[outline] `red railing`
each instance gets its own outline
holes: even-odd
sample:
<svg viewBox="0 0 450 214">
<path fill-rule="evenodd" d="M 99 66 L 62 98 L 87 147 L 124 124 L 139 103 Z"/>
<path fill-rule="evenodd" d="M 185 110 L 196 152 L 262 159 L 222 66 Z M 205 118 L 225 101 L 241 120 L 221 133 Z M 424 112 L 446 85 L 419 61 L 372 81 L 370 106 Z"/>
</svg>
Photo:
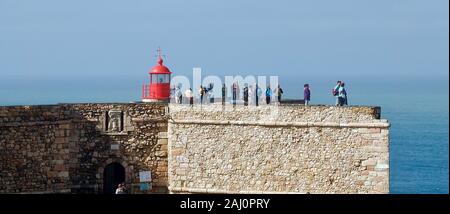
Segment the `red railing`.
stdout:
<svg viewBox="0 0 450 214">
<path fill-rule="evenodd" d="M 150 85 L 148 85 L 144 84 L 142 87 L 142 99 L 149 99 L 150 97 Z"/>
</svg>

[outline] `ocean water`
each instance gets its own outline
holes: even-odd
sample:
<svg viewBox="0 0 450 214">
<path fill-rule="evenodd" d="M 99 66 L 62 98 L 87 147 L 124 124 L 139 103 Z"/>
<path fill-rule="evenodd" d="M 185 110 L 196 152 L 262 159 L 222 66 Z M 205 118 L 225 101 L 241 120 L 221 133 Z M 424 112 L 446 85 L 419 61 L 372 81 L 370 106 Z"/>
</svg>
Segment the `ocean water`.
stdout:
<svg viewBox="0 0 450 214">
<path fill-rule="evenodd" d="M 387 119 L 391 123 L 390 134 L 390 193 L 434 193 L 449 193 L 449 102 L 448 77 L 431 80 L 408 80 L 382 81 L 382 85 L 378 87 L 379 80 L 354 80 L 347 82 L 347 87 L 350 105 L 371 105 L 382 106 L 382 118 Z M 0 80 L 0 105 L 18 105 L 51 104 L 65 102 L 126 102 L 139 100 L 140 92 L 140 82 L 123 80 L 98 82 L 68 80 L 62 81 L 41 80 L 37 82 L 11 81 Z M 334 104 L 334 99 L 330 94 L 334 81 L 321 81 L 310 81 L 313 104 Z M 298 84 L 295 79 L 282 80 L 286 98 L 302 98 L 302 84 Z"/>
<path fill-rule="evenodd" d="M 390 160 L 391 178 L 391 193 L 449 193 L 449 127 L 448 94 L 446 99 L 439 95 L 433 95 L 423 99 L 421 103 L 414 104 L 416 99 L 411 99 L 403 98 L 404 102 L 408 102 L 412 105 L 399 106 L 387 105 L 384 111 L 384 117 L 389 119 L 391 123 L 390 136 L 391 136 L 390 145 L 391 156 Z M 436 103 L 441 103 L 442 98 L 447 101 L 441 105 L 436 105 Z"/>
</svg>

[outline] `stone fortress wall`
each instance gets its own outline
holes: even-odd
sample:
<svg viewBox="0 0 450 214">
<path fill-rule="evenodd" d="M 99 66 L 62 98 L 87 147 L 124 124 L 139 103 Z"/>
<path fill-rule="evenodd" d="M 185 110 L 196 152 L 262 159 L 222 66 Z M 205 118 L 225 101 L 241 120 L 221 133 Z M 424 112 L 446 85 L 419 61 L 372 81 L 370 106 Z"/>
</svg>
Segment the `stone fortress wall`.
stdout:
<svg viewBox="0 0 450 214">
<path fill-rule="evenodd" d="M 346 193 L 389 193 L 389 122 L 380 118 L 380 108 L 353 106 L 340 107 L 330 106 L 309 106 L 286 104 L 254 107 L 210 105 L 194 106 L 158 103 L 125 103 L 121 104 L 70 104 L 0 107 L 0 193 L 103 193 L 106 181 L 105 173 L 110 172 L 113 163 L 124 167 L 125 181 L 131 193 Z M 151 172 L 151 189 L 143 190 L 139 172 Z"/>
<path fill-rule="evenodd" d="M 328 106 L 309 106 L 286 104 L 254 107 L 236 106 L 207 105 L 190 107 L 186 105 L 170 104 L 170 115 L 168 128 L 169 146 L 169 190 L 173 193 L 389 193 L 389 123 L 380 117 L 380 107 L 349 106 L 342 107 Z"/>
<path fill-rule="evenodd" d="M 164 115 L 168 104 L 68 104 L 33 106 L 14 106 L 0 107 L 0 193 L 74 193 L 81 192 L 94 193 L 103 192 L 103 187 L 105 168 L 112 163 L 120 164 L 125 170 L 125 181 L 131 193 L 148 192 L 167 192 L 167 120 Z M 139 176 L 140 171 L 151 171 L 151 189 L 141 191 Z"/>
</svg>

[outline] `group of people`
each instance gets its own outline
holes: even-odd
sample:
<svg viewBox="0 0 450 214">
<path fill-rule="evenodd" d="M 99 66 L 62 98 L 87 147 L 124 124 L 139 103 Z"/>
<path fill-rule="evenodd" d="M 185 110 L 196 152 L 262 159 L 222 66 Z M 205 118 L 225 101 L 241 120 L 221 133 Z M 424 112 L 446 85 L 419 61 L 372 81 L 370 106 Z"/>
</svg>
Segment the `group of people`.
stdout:
<svg viewBox="0 0 450 214">
<path fill-rule="evenodd" d="M 335 98 L 336 100 L 335 105 L 338 106 L 348 105 L 347 93 L 345 89 L 345 83 L 341 81 L 337 81 L 337 82 L 336 86 L 332 89 L 332 94 Z M 310 89 L 309 84 L 304 84 L 304 101 L 305 105 L 309 105 L 311 98 L 311 93 Z"/>
<path fill-rule="evenodd" d="M 231 101 L 234 107 L 238 100 L 244 100 L 243 101 L 244 106 L 253 105 L 258 106 L 261 100 L 265 97 L 265 101 L 268 106 L 272 101 L 272 97 L 275 97 L 276 101 L 280 102 L 282 97 L 283 91 L 279 84 L 275 89 L 271 89 L 270 85 L 267 86 L 263 97 L 263 90 L 256 83 L 252 85 L 244 84 L 242 95 L 242 99 L 241 98 L 241 93 L 238 82 L 234 82 L 231 86 Z M 347 93 L 345 89 L 345 83 L 339 80 L 336 85 L 332 90 L 332 94 L 336 100 L 335 105 L 339 106 L 348 105 Z M 209 103 L 214 103 L 214 85 L 210 84 L 208 87 L 200 86 L 198 90 L 198 93 L 200 104 L 204 103 L 205 97 L 209 98 Z M 189 100 L 189 104 L 192 105 L 194 104 L 194 93 L 191 87 L 183 93 L 181 91 L 181 86 L 176 87 L 174 95 L 176 103 L 181 104 L 183 99 L 183 95 Z M 311 99 L 311 92 L 309 84 L 304 84 L 304 104 L 309 106 Z M 222 105 L 225 105 L 228 94 L 228 90 L 225 84 L 222 84 Z"/>
<path fill-rule="evenodd" d="M 333 88 L 332 93 L 335 98 L 336 96 L 336 101 L 335 105 L 338 106 L 348 105 L 347 93 L 345 89 L 345 83 L 341 81 L 337 81 L 337 83 L 335 87 Z"/>
<path fill-rule="evenodd" d="M 263 90 L 257 84 L 251 85 L 245 84 L 243 90 L 242 95 L 242 99 L 245 106 L 250 105 L 254 105 L 258 106 L 261 98 L 263 100 Z M 179 104 L 183 103 L 183 95 L 188 100 L 190 105 L 193 105 L 194 101 L 194 93 L 191 87 L 182 94 L 180 85 L 174 89 L 174 94 L 175 102 Z M 210 103 L 214 103 L 214 85 L 210 84 L 208 87 L 200 86 L 198 90 L 198 95 L 200 104 L 203 104 L 206 96 L 208 98 Z M 270 104 L 272 96 L 273 94 L 280 103 L 283 91 L 279 85 L 272 91 L 270 85 L 266 87 L 265 96 L 266 104 Z M 234 82 L 231 87 L 232 95 L 231 100 L 234 106 L 238 102 L 236 101 L 241 100 L 241 94 L 238 82 Z M 225 105 L 228 90 L 225 84 L 223 84 L 222 89 L 222 104 Z"/>
<path fill-rule="evenodd" d="M 213 86 L 212 82 L 208 87 L 200 86 L 198 92 L 200 99 L 200 101 L 201 105 L 204 101 L 205 96 L 208 98 L 210 103 L 213 103 L 214 101 L 214 97 Z M 181 86 L 177 86 L 175 89 L 174 98 L 175 96 L 175 102 L 179 104 L 181 104 L 183 99 L 183 94 L 181 90 Z M 192 90 L 192 88 L 190 88 L 184 92 L 184 96 L 189 100 L 190 105 L 193 105 L 194 99 L 194 93 Z"/>
<path fill-rule="evenodd" d="M 252 85 L 244 84 L 243 92 L 242 95 L 244 106 L 253 105 L 259 106 L 260 99 L 263 99 L 263 90 L 256 83 Z M 271 100 L 272 96 L 275 96 L 277 101 L 280 103 L 283 91 L 279 84 L 273 91 L 269 84 L 265 90 L 264 95 L 267 106 L 273 101 Z M 232 101 L 233 105 L 236 105 L 237 100 L 240 100 L 240 92 L 239 85 L 236 81 L 235 83 L 233 83 L 231 88 L 232 90 Z M 227 93 L 227 89 L 224 83 L 223 85 L 222 90 L 222 104 L 224 105 L 226 101 Z"/>
</svg>

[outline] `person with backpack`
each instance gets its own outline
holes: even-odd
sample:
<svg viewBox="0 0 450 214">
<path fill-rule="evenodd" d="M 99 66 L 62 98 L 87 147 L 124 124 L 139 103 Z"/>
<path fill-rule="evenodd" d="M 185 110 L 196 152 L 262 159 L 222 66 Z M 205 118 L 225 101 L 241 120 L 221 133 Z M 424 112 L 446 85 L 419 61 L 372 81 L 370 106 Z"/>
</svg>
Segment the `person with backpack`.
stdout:
<svg viewBox="0 0 450 214">
<path fill-rule="evenodd" d="M 270 89 L 270 85 L 269 84 L 266 88 L 265 94 L 266 98 L 266 104 L 269 105 L 271 100 L 272 92 L 271 87 Z"/>
<path fill-rule="evenodd" d="M 346 85 L 344 84 L 346 83 L 342 82 L 339 88 L 338 95 L 338 101 L 339 99 L 338 105 L 341 106 L 349 104 L 347 102 L 347 93 L 344 86 Z"/>
<path fill-rule="evenodd" d="M 311 95 L 310 93 L 309 84 L 304 84 L 304 98 L 305 106 L 309 105 L 310 99 L 310 95 Z"/>
<path fill-rule="evenodd" d="M 335 105 L 338 106 L 339 104 L 339 97 L 338 99 L 339 95 L 338 97 L 339 93 L 339 89 L 341 85 L 341 81 L 337 81 L 337 82 L 336 86 L 332 89 L 332 94 L 335 98 Z"/>
</svg>

